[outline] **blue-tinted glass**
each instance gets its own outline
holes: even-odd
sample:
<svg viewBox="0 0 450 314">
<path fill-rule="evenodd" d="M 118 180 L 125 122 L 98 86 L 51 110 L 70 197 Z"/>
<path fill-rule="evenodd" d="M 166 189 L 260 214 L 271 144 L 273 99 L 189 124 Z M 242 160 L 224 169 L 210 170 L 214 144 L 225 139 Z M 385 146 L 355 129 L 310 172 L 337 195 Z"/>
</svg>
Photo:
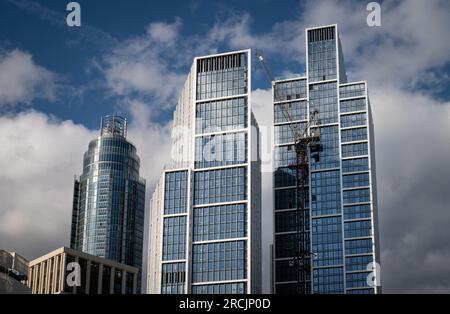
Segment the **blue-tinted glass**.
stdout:
<svg viewBox="0 0 450 314">
<path fill-rule="evenodd" d="M 316 258 L 314 260 L 314 266 L 324 266 L 343 265 L 342 232 L 342 223 L 340 217 L 328 217 L 326 218 L 316 218 L 312 220 L 312 251 L 316 254 Z"/>
<path fill-rule="evenodd" d="M 209 207 L 199 207 L 193 209 L 193 233 L 194 241 L 202 241 L 224 239 L 231 238 L 246 237 L 246 227 L 247 215 L 246 204 L 232 204 L 228 205 Z"/>
<path fill-rule="evenodd" d="M 214 135 L 204 136 L 196 138 L 195 159 L 195 167 L 200 168 L 215 167 L 247 163 L 247 133 L 240 132 L 238 133 L 233 133 Z"/>
<path fill-rule="evenodd" d="M 247 167 L 239 167 L 237 168 L 230 168 L 195 172 L 194 185 L 194 205 L 224 202 L 241 201 L 247 198 L 246 193 Z"/>
<path fill-rule="evenodd" d="M 185 282 L 186 278 L 185 269 L 185 265 L 184 261 L 179 263 L 165 263 L 162 265 L 161 284 L 161 294 L 180 294 L 184 293 Z"/>
<path fill-rule="evenodd" d="M 246 279 L 246 262 L 247 258 L 246 249 L 246 241 L 240 241 L 217 242 L 206 244 L 193 244 L 192 261 L 192 280 L 194 283 L 230 280 Z"/>
</svg>

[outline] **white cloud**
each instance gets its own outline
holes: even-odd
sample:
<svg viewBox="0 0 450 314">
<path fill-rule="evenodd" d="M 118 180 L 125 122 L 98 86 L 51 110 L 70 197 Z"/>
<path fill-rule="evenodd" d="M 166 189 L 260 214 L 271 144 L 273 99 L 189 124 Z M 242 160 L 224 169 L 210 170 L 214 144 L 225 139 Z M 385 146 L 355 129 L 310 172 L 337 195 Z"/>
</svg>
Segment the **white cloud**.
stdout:
<svg viewBox="0 0 450 314">
<path fill-rule="evenodd" d="M 128 139 L 136 145 L 141 159 L 141 176 L 147 180 L 147 198 L 150 199 L 153 188 L 157 182 L 159 175 L 165 164 L 170 158 L 171 144 L 171 121 L 164 124 L 152 122 L 156 119 L 153 116 L 154 114 L 150 106 L 138 100 L 131 100 L 127 102 L 129 107 L 130 115 L 132 122 L 129 126 L 128 133 Z"/>
<path fill-rule="evenodd" d="M 148 36 L 153 40 L 163 43 L 167 45 L 173 45 L 178 37 L 180 29 L 182 25 L 182 20 L 177 17 L 174 23 L 154 22 L 149 25 L 147 31 Z"/>
<path fill-rule="evenodd" d="M 15 105 L 21 103 L 30 104 L 35 98 L 43 98 L 51 101 L 55 99 L 55 86 L 56 75 L 40 66 L 35 64 L 32 57 L 29 53 L 16 49 L 8 52 L 0 51 L 0 106 L 9 105 Z"/>
<path fill-rule="evenodd" d="M 0 205 L 0 246 L 4 248 L 22 252 L 28 257 L 33 257 L 67 243 L 70 235 L 71 205 L 73 177 L 76 172 L 81 170 L 82 164 L 82 153 L 86 148 L 88 142 L 95 134 L 80 125 L 76 125 L 71 121 L 59 121 L 38 112 L 30 111 L 13 116 L 0 116 L 0 144 L 3 148 L 0 152 L 0 160 L 3 170 L 0 176 L 0 197 L 2 201 Z"/>
<path fill-rule="evenodd" d="M 174 56 L 179 53 L 178 49 L 177 40 L 182 23 L 181 19 L 176 18 L 174 23 L 170 23 L 156 22 L 149 25 L 145 34 L 137 37 L 131 38 L 117 44 L 112 50 L 107 52 L 97 64 L 102 71 L 106 81 L 107 87 L 116 95 L 127 97 L 132 96 L 142 99 L 151 99 L 155 106 L 161 108 L 173 107 L 176 95 L 184 82 L 186 74 L 179 71 L 178 64 L 174 64 Z"/>
<path fill-rule="evenodd" d="M 98 130 L 88 130 L 84 126 L 75 124 L 71 121 L 61 121 L 34 110 L 14 115 L 0 117 L 0 163 L 3 167 L 0 178 L 0 245 L 4 249 L 16 250 L 29 258 L 34 258 L 69 242 L 72 204 L 73 180 L 75 174 L 79 175 L 82 170 L 82 158 L 91 140 L 98 136 Z M 128 139 L 136 145 L 141 159 L 141 176 L 147 179 L 148 191 L 154 185 L 169 153 L 169 124 L 165 126 L 150 123 L 149 113 L 143 104 L 132 103 L 132 112 L 136 122 L 129 126 Z"/>
</svg>

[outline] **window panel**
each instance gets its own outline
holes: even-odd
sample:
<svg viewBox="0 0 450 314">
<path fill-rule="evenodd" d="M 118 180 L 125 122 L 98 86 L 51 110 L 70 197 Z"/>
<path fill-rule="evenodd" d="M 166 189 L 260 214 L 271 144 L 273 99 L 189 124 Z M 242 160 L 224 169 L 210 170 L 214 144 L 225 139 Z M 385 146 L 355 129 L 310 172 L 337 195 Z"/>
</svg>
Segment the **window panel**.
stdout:
<svg viewBox="0 0 450 314">
<path fill-rule="evenodd" d="M 370 239 L 364 239 L 360 240 L 346 240 L 345 243 L 345 254 L 348 255 L 364 254 L 368 253 L 372 253 L 372 240 Z"/>
<path fill-rule="evenodd" d="M 366 109 L 366 102 L 365 98 L 360 98 L 362 99 L 353 99 L 340 101 L 340 112 L 343 113 L 351 112 L 356 111 L 365 111 Z M 341 90 L 342 92 L 342 88 L 341 86 Z M 342 99 L 342 95 L 341 93 L 341 97 Z"/>
<path fill-rule="evenodd" d="M 194 179 L 194 205 L 213 203 L 239 201 L 246 200 L 247 198 L 246 190 L 247 182 L 247 167 L 239 167 L 237 168 L 215 169 L 216 170 L 201 171 L 195 172 Z"/>
<path fill-rule="evenodd" d="M 327 294 L 335 294 L 344 293 L 344 274 L 342 266 L 337 268 L 332 268 L 314 269 L 313 274 L 313 287 L 314 293 Z"/>
<path fill-rule="evenodd" d="M 351 157 L 364 155 L 368 155 L 368 146 L 367 142 L 363 142 L 363 143 L 352 144 L 348 144 L 342 145 L 342 155 L 344 158 L 347 157 Z"/>
<path fill-rule="evenodd" d="M 374 262 L 373 257 L 372 255 L 366 255 L 364 256 L 346 257 L 345 261 L 346 267 L 346 271 L 364 271 L 368 269 L 369 264 Z"/>
<path fill-rule="evenodd" d="M 186 225 L 186 216 L 178 216 L 176 217 L 168 217 L 164 218 L 163 233 L 163 253 L 162 260 L 166 261 L 170 260 L 174 260 L 185 259 L 185 255 Z"/>
<path fill-rule="evenodd" d="M 193 208 L 193 237 L 194 241 L 199 241 L 214 240 L 231 238 L 246 237 L 246 223 L 247 219 L 246 204 L 233 204 L 231 205 L 209 207 Z"/>
<path fill-rule="evenodd" d="M 366 126 L 367 122 L 366 113 L 359 113 L 355 114 L 350 114 L 342 115 L 341 118 L 341 127 L 343 128 L 359 126 Z"/>
<path fill-rule="evenodd" d="M 343 194 L 344 204 L 361 203 L 366 202 L 370 202 L 370 189 L 356 189 L 358 190 L 353 190 L 343 191 Z"/>
<path fill-rule="evenodd" d="M 185 265 L 184 261 L 179 263 L 166 263 L 162 264 L 161 285 L 161 294 L 183 294 L 184 292 L 185 283 L 186 279 Z"/>
<path fill-rule="evenodd" d="M 328 217 L 326 218 L 314 218 L 312 221 L 312 249 L 313 253 L 317 254 L 314 260 L 314 266 L 330 266 L 343 264 L 342 235 L 342 223 L 340 217 Z"/>
<path fill-rule="evenodd" d="M 327 171 L 311 173 L 311 202 L 312 214 L 313 216 L 324 215 L 339 214 L 341 211 L 340 177 L 340 170 L 334 171 Z"/>
<path fill-rule="evenodd" d="M 366 220 L 364 221 L 359 221 L 345 222 L 344 225 L 344 232 L 345 238 L 367 237 L 372 235 L 372 229 L 371 222 L 370 220 Z"/>
<path fill-rule="evenodd" d="M 350 85 L 340 86 L 340 98 L 344 98 L 361 96 L 365 96 L 365 83 L 360 83 L 358 84 L 354 84 Z"/>
<path fill-rule="evenodd" d="M 365 187 L 370 185 L 370 182 L 369 173 L 358 173 L 360 174 L 345 175 L 344 174 L 342 178 L 343 180 L 343 188 Z"/>
<path fill-rule="evenodd" d="M 363 127 L 365 128 L 358 128 L 342 130 L 341 133 L 341 140 L 343 143 L 347 142 L 358 141 L 367 140 L 367 128 Z"/>
<path fill-rule="evenodd" d="M 355 159 L 342 160 L 342 172 L 345 173 L 356 172 L 361 171 L 365 171 L 369 170 L 368 162 L 368 158 L 353 158 Z"/>
<path fill-rule="evenodd" d="M 309 94 L 310 112 L 314 112 L 314 110 L 318 110 L 320 115 L 321 124 L 338 123 L 338 112 L 337 89 L 337 84 L 333 82 L 334 83 L 326 83 L 316 84 L 310 85 Z"/>
<path fill-rule="evenodd" d="M 198 103 L 196 106 L 196 134 L 199 134 L 216 132 L 242 129 L 247 127 L 247 99 L 242 97 L 240 98 L 227 99 L 207 102 Z"/>
<path fill-rule="evenodd" d="M 247 256 L 246 241 L 230 241 L 226 242 L 218 242 L 206 244 L 193 244 L 192 261 L 192 279 L 193 283 L 204 282 L 245 279 L 247 278 L 246 265 Z"/>
<path fill-rule="evenodd" d="M 187 185 L 188 171 L 180 171 L 178 172 L 167 172 L 165 175 L 165 181 L 164 204 L 164 214 L 172 214 L 187 213 Z"/>
<path fill-rule="evenodd" d="M 247 163 L 247 133 L 240 132 L 238 133 L 234 133 L 214 135 L 204 136 L 196 138 L 195 155 L 195 168 L 203 168 L 223 166 Z"/>
</svg>

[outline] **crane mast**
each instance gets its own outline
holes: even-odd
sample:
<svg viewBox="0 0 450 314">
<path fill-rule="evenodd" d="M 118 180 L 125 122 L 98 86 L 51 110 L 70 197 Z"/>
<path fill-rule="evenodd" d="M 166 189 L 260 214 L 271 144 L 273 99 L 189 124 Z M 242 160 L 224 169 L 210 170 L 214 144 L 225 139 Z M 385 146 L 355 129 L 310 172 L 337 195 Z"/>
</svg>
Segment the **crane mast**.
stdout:
<svg viewBox="0 0 450 314">
<path fill-rule="evenodd" d="M 308 280 L 311 269 L 311 260 L 316 255 L 308 249 L 308 239 L 305 235 L 309 225 L 310 210 L 306 209 L 307 189 L 309 178 L 309 159 L 314 158 L 317 162 L 319 159 L 319 154 L 322 150 L 322 146 L 320 142 L 320 119 L 318 110 L 309 113 L 307 122 L 304 128 L 300 128 L 300 124 L 290 123 L 293 121 L 286 103 L 279 104 L 282 114 L 292 131 L 296 158 L 294 163 L 287 166 L 295 173 L 296 189 L 295 198 L 296 210 L 296 241 L 294 251 L 296 256 L 289 262 L 296 265 L 297 275 L 297 293 L 302 294 L 308 293 Z M 266 75 L 270 81 L 274 92 L 274 102 L 280 99 L 276 81 L 262 54 L 256 50 L 256 55 L 262 66 Z"/>
</svg>

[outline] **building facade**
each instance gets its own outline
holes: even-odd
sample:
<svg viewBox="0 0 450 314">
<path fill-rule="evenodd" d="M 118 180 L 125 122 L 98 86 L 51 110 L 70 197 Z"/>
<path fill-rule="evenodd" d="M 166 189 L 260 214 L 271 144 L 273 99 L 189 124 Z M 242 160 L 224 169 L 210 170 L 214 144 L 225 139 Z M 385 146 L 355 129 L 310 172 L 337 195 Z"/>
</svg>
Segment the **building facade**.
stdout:
<svg viewBox="0 0 450 314">
<path fill-rule="evenodd" d="M 361 294 L 381 292 L 379 272 L 374 271 L 379 262 L 376 177 L 373 122 L 369 99 L 367 82 L 347 82 L 337 24 L 322 27 L 306 29 L 306 76 L 276 81 L 273 91 L 275 136 L 274 147 L 274 231 L 273 288 L 275 293 L 298 293 L 301 285 L 306 287 L 303 293 L 350 293 Z M 291 166 L 297 163 L 294 141 L 293 123 L 303 130 L 316 110 L 321 120 L 308 126 L 319 131 L 322 150 L 315 159 L 309 156 L 307 181 L 305 197 L 299 198 L 296 170 Z M 301 264 L 297 263 L 299 232 L 303 232 L 303 245 L 308 254 Z M 302 222 L 295 218 L 303 206 L 306 219 Z"/>
<path fill-rule="evenodd" d="M 107 116 L 102 118 L 100 136 L 90 142 L 87 152 L 84 154 L 83 173 L 74 183 L 73 211 L 72 220 L 71 241 L 70 248 L 135 267 L 141 270 L 142 266 L 143 238 L 145 206 L 145 181 L 139 176 L 140 160 L 137 154 L 136 147 L 126 139 L 127 126 L 125 118 L 115 116 Z M 138 289 L 140 289 L 140 274 L 138 280 Z"/>
<path fill-rule="evenodd" d="M 29 275 L 28 284 L 33 294 L 135 294 L 138 290 L 138 269 L 134 267 L 88 254 L 68 248 L 62 247 L 30 262 L 29 267 Z M 78 282 L 73 276 L 78 270 L 70 263 L 75 263 L 79 265 Z"/>
<path fill-rule="evenodd" d="M 29 262 L 24 258 L 15 252 L 11 252 L 0 250 L 0 294 L 30 294 L 31 291 L 26 284 L 28 277 L 28 266 Z"/>
<path fill-rule="evenodd" d="M 151 201 L 150 212 L 150 237 L 148 279 L 148 293 L 191 293 L 195 294 L 212 293 L 259 293 L 261 288 L 261 189 L 258 126 L 252 112 L 251 101 L 251 50 L 244 50 L 195 58 L 174 114 L 174 127 L 172 135 L 172 161 L 162 174 Z"/>
</svg>

